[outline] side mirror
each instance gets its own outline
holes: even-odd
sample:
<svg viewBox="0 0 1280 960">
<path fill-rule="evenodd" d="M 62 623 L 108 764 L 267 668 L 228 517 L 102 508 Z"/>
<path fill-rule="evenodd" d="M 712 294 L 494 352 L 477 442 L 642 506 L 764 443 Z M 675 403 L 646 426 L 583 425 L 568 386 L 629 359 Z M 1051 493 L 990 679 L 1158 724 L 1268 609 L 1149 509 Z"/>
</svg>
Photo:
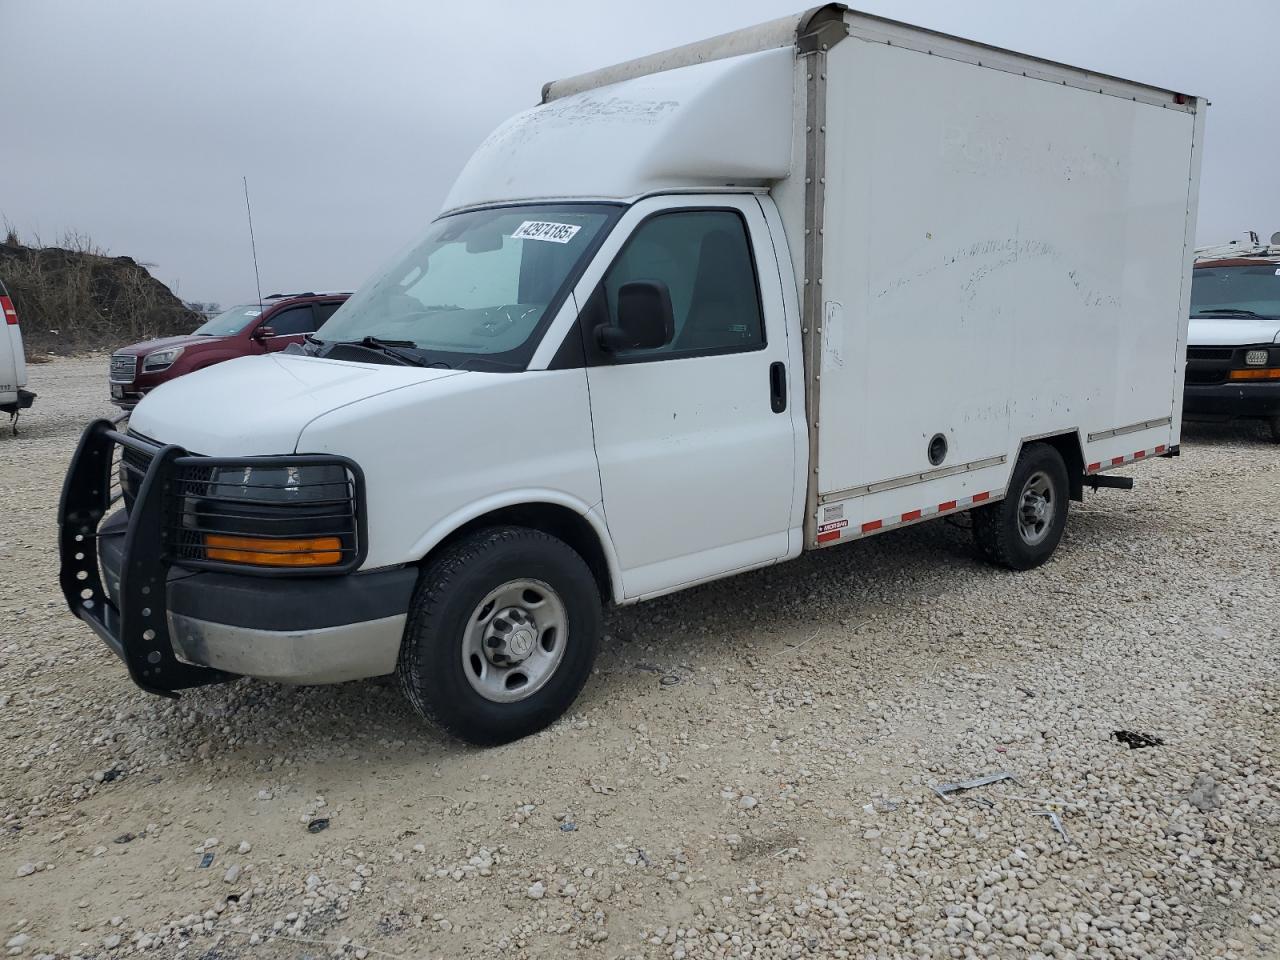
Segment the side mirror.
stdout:
<svg viewBox="0 0 1280 960">
<path fill-rule="evenodd" d="M 252 335 L 252 339 L 262 341 L 276 336 L 275 329 L 267 325 L 263 325 L 256 328 Z"/>
<path fill-rule="evenodd" d="M 674 340 L 674 319 L 669 290 L 664 282 L 653 280 L 637 280 L 621 285 L 617 295 L 617 324 L 601 324 L 595 328 L 597 341 L 602 349 L 608 352 L 637 349 L 652 349 L 664 346 Z"/>
</svg>

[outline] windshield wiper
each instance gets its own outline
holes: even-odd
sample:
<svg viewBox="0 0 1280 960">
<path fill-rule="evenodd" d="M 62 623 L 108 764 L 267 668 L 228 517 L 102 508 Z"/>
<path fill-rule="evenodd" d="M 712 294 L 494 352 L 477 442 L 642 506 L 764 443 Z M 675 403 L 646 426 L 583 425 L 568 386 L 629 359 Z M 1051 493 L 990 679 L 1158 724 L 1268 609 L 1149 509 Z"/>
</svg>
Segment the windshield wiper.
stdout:
<svg viewBox="0 0 1280 960">
<path fill-rule="evenodd" d="M 424 367 L 441 367 L 449 369 L 449 365 L 441 361 L 429 361 L 418 355 L 405 352 L 402 348 L 417 349 L 416 342 L 407 340 L 391 340 L 370 336 L 365 336 L 359 340 L 349 341 L 333 341 L 335 345 L 354 347 L 382 353 L 399 361 L 403 364 Z"/>
<path fill-rule="evenodd" d="M 1271 320 L 1277 318 L 1245 309 L 1227 308 L 1213 309 L 1209 309 L 1197 311 L 1193 316 L 1219 316 L 1248 317 Z"/>
</svg>

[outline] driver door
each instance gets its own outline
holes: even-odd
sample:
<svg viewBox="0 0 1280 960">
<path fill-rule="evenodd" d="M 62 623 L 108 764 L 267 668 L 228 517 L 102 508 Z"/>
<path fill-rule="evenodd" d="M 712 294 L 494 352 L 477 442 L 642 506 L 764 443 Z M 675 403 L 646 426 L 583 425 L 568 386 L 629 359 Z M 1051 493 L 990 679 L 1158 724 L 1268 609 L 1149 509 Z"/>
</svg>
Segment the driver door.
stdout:
<svg viewBox="0 0 1280 960">
<path fill-rule="evenodd" d="M 795 424 L 787 399 L 788 349 L 780 282 L 765 219 L 755 197 L 663 197 L 637 203 L 617 229 L 635 224 L 594 291 L 580 319 L 587 356 L 587 373 L 606 524 L 618 555 L 626 598 L 643 597 L 775 561 L 788 554 L 795 476 Z M 598 346 L 595 327 L 616 320 L 618 288 L 634 280 L 661 280 L 671 294 L 674 338 L 662 347 L 608 352 Z"/>
</svg>

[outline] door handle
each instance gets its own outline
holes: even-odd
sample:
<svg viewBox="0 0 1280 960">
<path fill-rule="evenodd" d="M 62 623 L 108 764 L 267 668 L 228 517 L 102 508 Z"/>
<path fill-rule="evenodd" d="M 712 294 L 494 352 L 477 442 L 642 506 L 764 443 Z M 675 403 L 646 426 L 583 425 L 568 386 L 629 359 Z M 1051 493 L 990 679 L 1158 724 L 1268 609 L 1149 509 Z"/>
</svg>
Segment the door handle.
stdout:
<svg viewBox="0 0 1280 960">
<path fill-rule="evenodd" d="M 774 413 L 780 413 L 785 411 L 787 406 L 786 385 L 786 370 L 784 362 L 775 362 L 770 365 L 769 374 L 771 401 L 771 408 Z"/>
</svg>

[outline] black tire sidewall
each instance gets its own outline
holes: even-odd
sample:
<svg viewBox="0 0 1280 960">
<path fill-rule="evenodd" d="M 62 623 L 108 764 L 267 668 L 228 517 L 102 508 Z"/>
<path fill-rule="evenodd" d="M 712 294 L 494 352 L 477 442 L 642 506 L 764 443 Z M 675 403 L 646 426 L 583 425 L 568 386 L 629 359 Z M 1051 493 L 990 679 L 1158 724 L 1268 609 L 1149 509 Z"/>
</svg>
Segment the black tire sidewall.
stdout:
<svg viewBox="0 0 1280 960">
<path fill-rule="evenodd" d="M 420 580 L 404 642 L 413 646 L 414 671 L 401 679 L 417 685 L 415 703 L 429 718 L 461 740 L 483 745 L 509 742 L 546 727 L 562 715 L 576 699 L 592 669 L 602 629 L 601 602 L 596 582 L 585 562 L 566 544 L 538 531 L 510 528 L 481 531 L 439 564 L 428 566 Z M 507 703 L 491 702 L 474 689 L 465 675 L 461 653 L 464 632 L 477 605 L 492 588 L 519 578 L 540 580 L 553 589 L 565 607 L 567 623 L 564 654 L 553 675 L 541 689 L 523 700 Z"/>
</svg>

